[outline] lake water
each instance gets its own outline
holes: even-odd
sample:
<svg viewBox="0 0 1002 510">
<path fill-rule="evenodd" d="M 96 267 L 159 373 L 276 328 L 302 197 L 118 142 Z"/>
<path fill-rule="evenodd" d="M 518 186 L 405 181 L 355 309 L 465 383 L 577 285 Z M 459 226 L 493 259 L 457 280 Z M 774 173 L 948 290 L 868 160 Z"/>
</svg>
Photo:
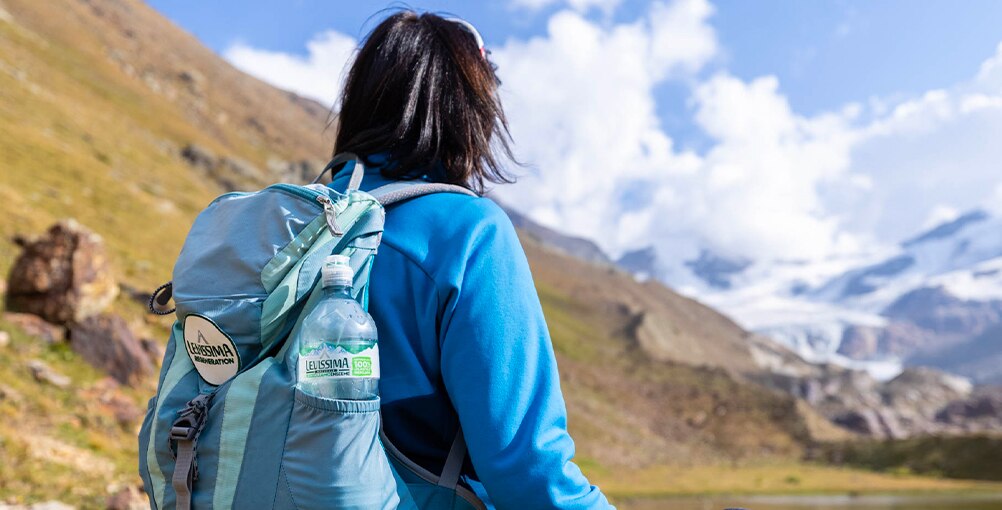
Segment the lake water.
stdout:
<svg viewBox="0 0 1002 510">
<path fill-rule="evenodd" d="M 989 494 L 965 495 L 934 494 L 914 495 L 778 495 L 691 497 L 641 499 L 618 502 L 617 507 L 621 510 L 722 510 L 728 508 L 744 508 L 750 510 L 949 510 L 1002 510 L 1002 493 Z"/>
</svg>

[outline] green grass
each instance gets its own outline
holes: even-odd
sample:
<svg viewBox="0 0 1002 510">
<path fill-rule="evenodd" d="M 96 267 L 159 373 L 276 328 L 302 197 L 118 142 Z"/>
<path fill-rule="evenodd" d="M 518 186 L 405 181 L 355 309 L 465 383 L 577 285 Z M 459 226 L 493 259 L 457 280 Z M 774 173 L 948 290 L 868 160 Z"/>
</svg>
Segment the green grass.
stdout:
<svg viewBox="0 0 1002 510">
<path fill-rule="evenodd" d="M 90 53 L 88 48 L 70 48 L 53 39 L 44 40 L 19 27 L 0 22 L 0 124 L 0 221 L 0 273 L 6 274 L 17 250 L 10 240 L 15 234 L 37 234 L 59 219 L 73 217 L 105 238 L 120 277 L 138 286 L 151 287 L 168 279 L 178 251 L 194 216 L 222 190 L 204 180 L 171 151 L 195 140 L 220 154 L 237 154 L 263 167 L 267 148 L 240 141 L 222 128 L 215 130 L 235 146 L 226 149 L 217 139 L 199 130 L 172 104 L 143 87 L 140 82 L 121 73 L 106 58 Z M 22 70 L 22 74 L 3 72 L 6 67 Z"/>
<path fill-rule="evenodd" d="M 103 507 L 108 487 L 139 483 L 136 468 L 137 448 L 135 423 L 123 426 L 116 421 L 111 410 L 103 404 L 97 393 L 110 384 L 104 374 L 85 363 L 64 344 L 47 345 L 0 318 L 0 329 L 11 335 L 11 344 L 0 350 L 0 382 L 7 391 L 13 390 L 17 397 L 0 399 L 0 476 L 0 501 L 27 503 L 57 499 L 69 504 L 90 508 Z M 67 389 L 36 382 L 28 369 L 28 361 L 39 359 L 59 373 L 69 376 L 73 382 Z M 140 409 L 145 409 L 145 400 L 152 393 L 155 380 L 136 388 L 119 387 L 105 390 L 131 402 Z"/>
<path fill-rule="evenodd" d="M 953 478 L 1002 481 L 1002 436 L 974 435 L 948 437 L 934 436 L 882 441 L 872 440 L 848 442 L 824 445 L 818 457 L 829 462 L 884 472 L 921 474 Z"/>
<path fill-rule="evenodd" d="M 584 362 L 608 362 L 618 358 L 623 342 L 608 338 L 601 327 L 595 325 L 594 311 L 573 300 L 570 296 L 563 294 L 542 282 L 537 282 L 537 288 L 547 321 L 555 351 L 573 360 Z"/>
<path fill-rule="evenodd" d="M 921 492 L 1002 492 L 1001 483 L 943 479 L 910 474 L 877 473 L 861 469 L 835 467 L 815 464 L 786 462 L 788 463 L 756 463 L 741 465 L 709 465 L 680 467 L 662 466 L 636 471 L 621 471 L 605 474 L 594 473 L 592 477 L 612 499 L 649 498 L 680 496 L 732 494 L 809 494 Z"/>
</svg>

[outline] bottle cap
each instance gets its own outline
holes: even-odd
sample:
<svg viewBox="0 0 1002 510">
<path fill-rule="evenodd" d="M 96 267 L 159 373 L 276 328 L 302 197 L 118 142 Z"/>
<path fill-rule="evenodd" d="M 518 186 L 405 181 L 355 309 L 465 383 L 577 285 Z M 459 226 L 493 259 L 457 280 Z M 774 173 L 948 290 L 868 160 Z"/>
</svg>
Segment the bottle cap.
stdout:
<svg viewBox="0 0 1002 510">
<path fill-rule="evenodd" d="M 325 260 L 322 269 L 322 283 L 324 287 L 337 286 L 351 286 L 353 283 L 354 272 L 350 266 L 350 257 L 342 255 L 330 255 Z"/>
</svg>

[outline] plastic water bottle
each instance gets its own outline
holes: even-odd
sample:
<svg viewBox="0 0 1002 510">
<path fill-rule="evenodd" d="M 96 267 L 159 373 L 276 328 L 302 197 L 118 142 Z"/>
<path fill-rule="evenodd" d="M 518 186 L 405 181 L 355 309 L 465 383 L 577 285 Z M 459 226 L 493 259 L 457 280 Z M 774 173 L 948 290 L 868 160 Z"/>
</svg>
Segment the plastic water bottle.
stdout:
<svg viewBox="0 0 1002 510">
<path fill-rule="evenodd" d="M 323 298 L 305 319 L 299 334 L 298 387 L 307 394 L 325 398 L 355 400 L 375 399 L 378 395 L 379 363 L 377 330 L 371 317 L 352 296 L 353 271 L 349 265 L 349 258 L 341 255 L 331 255 L 325 261 L 322 270 Z"/>
</svg>

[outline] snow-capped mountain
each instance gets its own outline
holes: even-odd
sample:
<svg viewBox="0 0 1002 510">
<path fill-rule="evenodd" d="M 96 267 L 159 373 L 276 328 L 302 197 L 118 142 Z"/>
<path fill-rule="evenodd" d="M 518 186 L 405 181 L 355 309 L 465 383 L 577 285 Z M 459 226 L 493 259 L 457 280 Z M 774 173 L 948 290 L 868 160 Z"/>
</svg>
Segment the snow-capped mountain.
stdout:
<svg viewBox="0 0 1002 510">
<path fill-rule="evenodd" d="M 1002 264 L 1002 219 L 977 209 L 913 237 L 888 250 L 872 254 L 814 262 L 792 261 L 752 261 L 702 251 L 697 257 L 668 268 L 652 249 L 627 255 L 619 262 L 624 269 L 659 279 L 731 316 L 745 328 L 770 336 L 795 350 L 800 355 L 810 361 L 828 361 L 852 367 L 867 368 L 880 378 L 896 375 L 902 363 L 937 364 L 938 354 L 962 346 L 977 339 L 978 349 L 967 349 L 982 356 L 993 344 L 1002 357 Z M 966 360 L 951 358 L 949 368 L 981 381 L 987 377 L 982 363 L 978 372 L 965 373 Z M 1002 382 L 1002 366 L 995 376 Z"/>
</svg>

